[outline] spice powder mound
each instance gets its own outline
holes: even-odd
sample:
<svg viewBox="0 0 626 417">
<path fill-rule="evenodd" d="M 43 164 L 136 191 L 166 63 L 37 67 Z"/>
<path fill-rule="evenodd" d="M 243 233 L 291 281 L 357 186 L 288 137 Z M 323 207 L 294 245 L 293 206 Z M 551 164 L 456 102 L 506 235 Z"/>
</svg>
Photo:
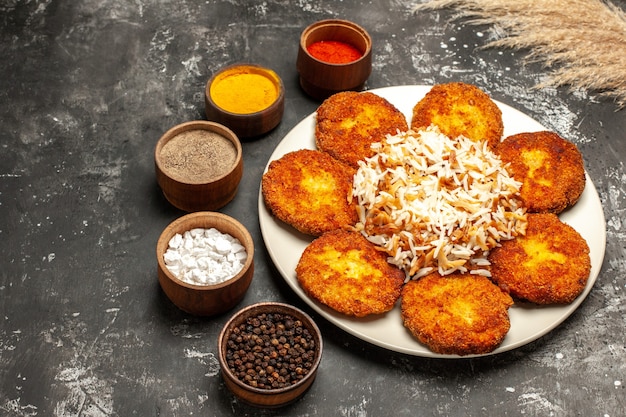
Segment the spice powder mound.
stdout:
<svg viewBox="0 0 626 417">
<path fill-rule="evenodd" d="M 307 50 L 313 57 L 326 62 L 334 64 L 346 64 L 358 60 L 363 55 L 359 49 L 348 43 L 337 41 L 317 41 L 308 46 Z"/>
<path fill-rule="evenodd" d="M 267 75 L 260 71 L 256 72 L 252 69 L 248 69 L 244 67 L 242 69 L 236 68 L 227 72 L 222 76 L 217 78 L 210 87 L 210 95 L 215 104 L 224 110 L 237 114 L 252 114 L 263 110 L 269 107 L 277 100 L 279 93 L 276 83 L 270 79 L 271 75 Z"/>
<path fill-rule="evenodd" d="M 160 153 L 163 169 L 171 176 L 180 181 L 191 183 L 198 183 L 207 182 L 226 174 L 236 162 L 237 150 L 231 141 L 216 132 L 201 129 L 197 129 L 180 133 L 166 143 L 162 148 Z"/>
</svg>

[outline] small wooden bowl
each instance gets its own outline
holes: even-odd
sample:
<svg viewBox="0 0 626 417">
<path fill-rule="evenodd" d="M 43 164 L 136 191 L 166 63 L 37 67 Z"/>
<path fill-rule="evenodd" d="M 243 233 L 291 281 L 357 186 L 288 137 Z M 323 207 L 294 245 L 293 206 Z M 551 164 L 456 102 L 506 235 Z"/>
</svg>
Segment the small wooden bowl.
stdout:
<svg viewBox="0 0 626 417">
<path fill-rule="evenodd" d="M 296 64 L 302 89 L 313 98 L 322 100 L 337 92 L 346 91 L 360 91 L 371 73 L 372 67 L 372 56 L 371 52 L 372 44 L 371 37 L 364 28 L 350 21 L 337 19 L 329 19 L 316 22 L 307 27 L 301 34 Z M 352 62 L 340 64 L 329 63 L 316 58 L 309 53 L 308 46 L 319 41 L 337 41 L 349 44 L 358 49 L 362 54 L 360 58 Z"/>
<path fill-rule="evenodd" d="M 232 200 L 236 194 L 243 172 L 242 146 L 237 136 L 228 128 L 218 123 L 206 121 L 190 121 L 176 126 L 167 131 L 157 142 L 155 150 L 155 168 L 157 181 L 168 201 L 177 208 L 189 212 L 212 210 L 216 210 L 224 206 Z M 168 166 L 162 152 L 165 145 L 172 140 L 183 135 L 188 134 L 193 131 L 205 131 L 214 133 L 231 143 L 234 148 L 229 156 L 233 160 L 231 166 L 220 169 L 221 174 L 202 178 L 182 175 Z M 216 162 L 206 163 L 207 173 L 213 167 Z M 215 154 L 214 158 L 220 159 L 220 154 Z"/>
<path fill-rule="evenodd" d="M 218 357 L 224 382 L 227 387 L 234 395 L 247 404 L 267 408 L 277 408 L 292 403 L 301 397 L 310 387 L 315 379 L 322 356 L 323 344 L 321 332 L 311 317 L 296 307 L 286 304 L 275 302 L 263 302 L 246 307 L 234 315 L 225 325 L 220 333 L 218 340 Z M 287 314 L 302 322 L 303 327 L 307 328 L 315 342 L 314 357 L 311 361 L 312 365 L 307 374 L 299 381 L 286 387 L 273 389 L 253 387 L 241 381 L 230 369 L 227 362 L 228 341 L 234 329 L 243 323 L 249 318 L 255 317 L 263 313 L 274 313 Z"/>
<path fill-rule="evenodd" d="M 158 239 L 156 250 L 158 269 L 158 279 L 161 287 L 169 299 L 179 308 L 188 313 L 199 316 L 211 316 L 223 313 L 231 309 L 242 300 L 252 280 L 254 273 L 254 244 L 251 236 L 247 229 L 239 222 L 233 218 L 217 212 L 196 212 L 181 217 L 175 220 L 166 227 Z M 248 256 L 241 271 L 235 276 L 224 282 L 213 285 L 194 285 L 181 280 L 169 271 L 165 264 L 164 255 L 173 236 L 178 233 L 182 234 L 195 228 L 214 228 L 239 240 L 246 250 Z"/>
<path fill-rule="evenodd" d="M 241 138 L 248 138 L 260 136 L 274 129 L 280 122 L 283 116 L 284 108 L 284 87 L 281 78 L 271 69 L 252 64 L 236 64 L 225 68 L 213 75 L 208 81 L 205 88 L 205 110 L 207 119 L 220 123 L 230 128 Z M 250 96 L 267 97 L 266 104 L 262 100 L 256 103 L 246 101 Z M 225 100 L 225 95 L 235 100 Z M 235 78 L 240 81 L 236 83 L 232 82 Z"/>
</svg>

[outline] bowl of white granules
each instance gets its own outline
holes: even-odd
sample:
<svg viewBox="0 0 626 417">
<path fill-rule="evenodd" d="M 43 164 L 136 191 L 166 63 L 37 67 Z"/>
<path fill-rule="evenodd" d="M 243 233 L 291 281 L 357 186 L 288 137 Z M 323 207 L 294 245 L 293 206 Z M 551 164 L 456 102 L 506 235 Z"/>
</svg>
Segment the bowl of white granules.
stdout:
<svg viewBox="0 0 626 417">
<path fill-rule="evenodd" d="M 158 267 L 158 277 L 161 288 L 172 303 L 185 312 L 199 316 L 210 316 L 223 313 L 231 309 L 243 299 L 253 277 L 254 271 L 254 244 L 249 231 L 236 219 L 221 213 L 205 211 L 188 214 L 175 220 L 166 227 L 158 240 L 156 251 Z"/>
</svg>

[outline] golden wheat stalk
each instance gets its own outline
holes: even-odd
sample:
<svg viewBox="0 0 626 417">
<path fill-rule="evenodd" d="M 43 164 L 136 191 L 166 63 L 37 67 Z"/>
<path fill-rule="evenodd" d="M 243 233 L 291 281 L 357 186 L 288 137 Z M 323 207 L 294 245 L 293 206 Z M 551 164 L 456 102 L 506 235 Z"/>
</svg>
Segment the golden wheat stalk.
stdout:
<svg viewBox="0 0 626 417">
<path fill-rule="evenodd" d="M 541 62 L 552 70 L 548 79 L 539 86 L 569 86 L 578 89 L 586 89 L 602 95 L 614 98 L 620 108 L 626 107 L 626 13 L 615 5 L 601 0 L 432 0 L 414 7 L 416 11 L 455 8 L 459 10 L 460 16 L 472 18 L 469 22 L 473 24 L 497 25 L 505 33 L 504 37 L 490 42 L 484 47 L 504 47 L 529 51 L 528 61 Z"/>
</svg>

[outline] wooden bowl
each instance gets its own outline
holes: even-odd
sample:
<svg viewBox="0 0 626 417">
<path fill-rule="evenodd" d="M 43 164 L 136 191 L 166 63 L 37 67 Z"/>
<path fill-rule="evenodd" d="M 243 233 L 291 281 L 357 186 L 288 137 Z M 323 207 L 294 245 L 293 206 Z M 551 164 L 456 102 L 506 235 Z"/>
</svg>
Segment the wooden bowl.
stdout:
<svg viewBox="0 0 626 417">
<path fill-rule="evenodd" d="M 220 123 L 230 128 L 241 138 L 248 138 L 260 136 L 274 129 L 281 121 L 284 110 L 284 88 L 281 78 L 271 69 L 252 64 L 237 64 L 225 68 L 215 74 L 208 80 L 205 90 L 205 110 L 207 119 Z"/>
<path fill-rule="evenodd" d="M 323 344 L 321 333 L 312 318 L 296 307 L 286 304 L 274 302 L 263 302 L 246 307 L 234 315 L 225 325 L 220 333 L 218 340 L 218 357 L 224 382 L 228 389 L 243 402 L 259 407 L 272 408 L 284 406 L 297 400 L 308 390 L 315 379 L 322 356 Z M 301 322 L 303 327 L 307 329 L 312 339 L 315 343 L 313 357 L 308 359 L 310 368 L 303 378 L 294 383 L 282 388 L 264 388 L 254 387 L 242 381 L 230 368 L 228 364 L 229 354 L 229 344 L 233 330 L 251 318 L 264 314 L 279 314 L 288 315 Z M 276 345 L 271 341 L 270 346 Z"/>
<path fill-rule="evenodd" d="M 196 212 L 181 217 L 175 220 L 164 229 L 157 242 L 156 250 L 158 269 L 158 279 L 161 287 L 169 299 L 179 308 L 188 313 L 199 316 L 210 316 L 223 313 L 231 309 L 242 300 L 252 280 L 254 272 L 254 245 L 251 235 L 243 225 L 232 217 L 216 212 Z M 195 228 L 214 228 L 239 240 L 244 247 L 248 256 L 241 271 L 233 277 L 221 283 L 213 285 L 196 285 L 183 281 L 172 274 L 165 265 L 164 256 L 170 240 L 178 233 L 182 234 Z"/>
<path fill-rule="evenodd" d="M 231 201 L 236 194 L 243 172 L 242 146 L 237 136 L 228 128 L 218 123 L 206 121 L 190 121 L 176 126 L 167 131 L 157 142 L 155 150 L 155 168 L 157 181 L 168 201 L 177 208 L 188 212 L 217 210 Z"/>
<path fill-rule="evenodd" d="M 351 21 L 336 19 L 329 19 L 316 22 L 307 27 L 301 34 L 296 64 L 302 89 L 313 98 L 322 100 L 337 92 L 346 91 L 360 91 L 371 73 L 372 67 L 371 38 L 365 29 Z M 308 49 L 310 45 L 320 41 L 337 41 L 351 45 L 361 52 L 361 57 L 348 63 L 330 63 L 316 58 L 309 53 Z"/>
</svg>

